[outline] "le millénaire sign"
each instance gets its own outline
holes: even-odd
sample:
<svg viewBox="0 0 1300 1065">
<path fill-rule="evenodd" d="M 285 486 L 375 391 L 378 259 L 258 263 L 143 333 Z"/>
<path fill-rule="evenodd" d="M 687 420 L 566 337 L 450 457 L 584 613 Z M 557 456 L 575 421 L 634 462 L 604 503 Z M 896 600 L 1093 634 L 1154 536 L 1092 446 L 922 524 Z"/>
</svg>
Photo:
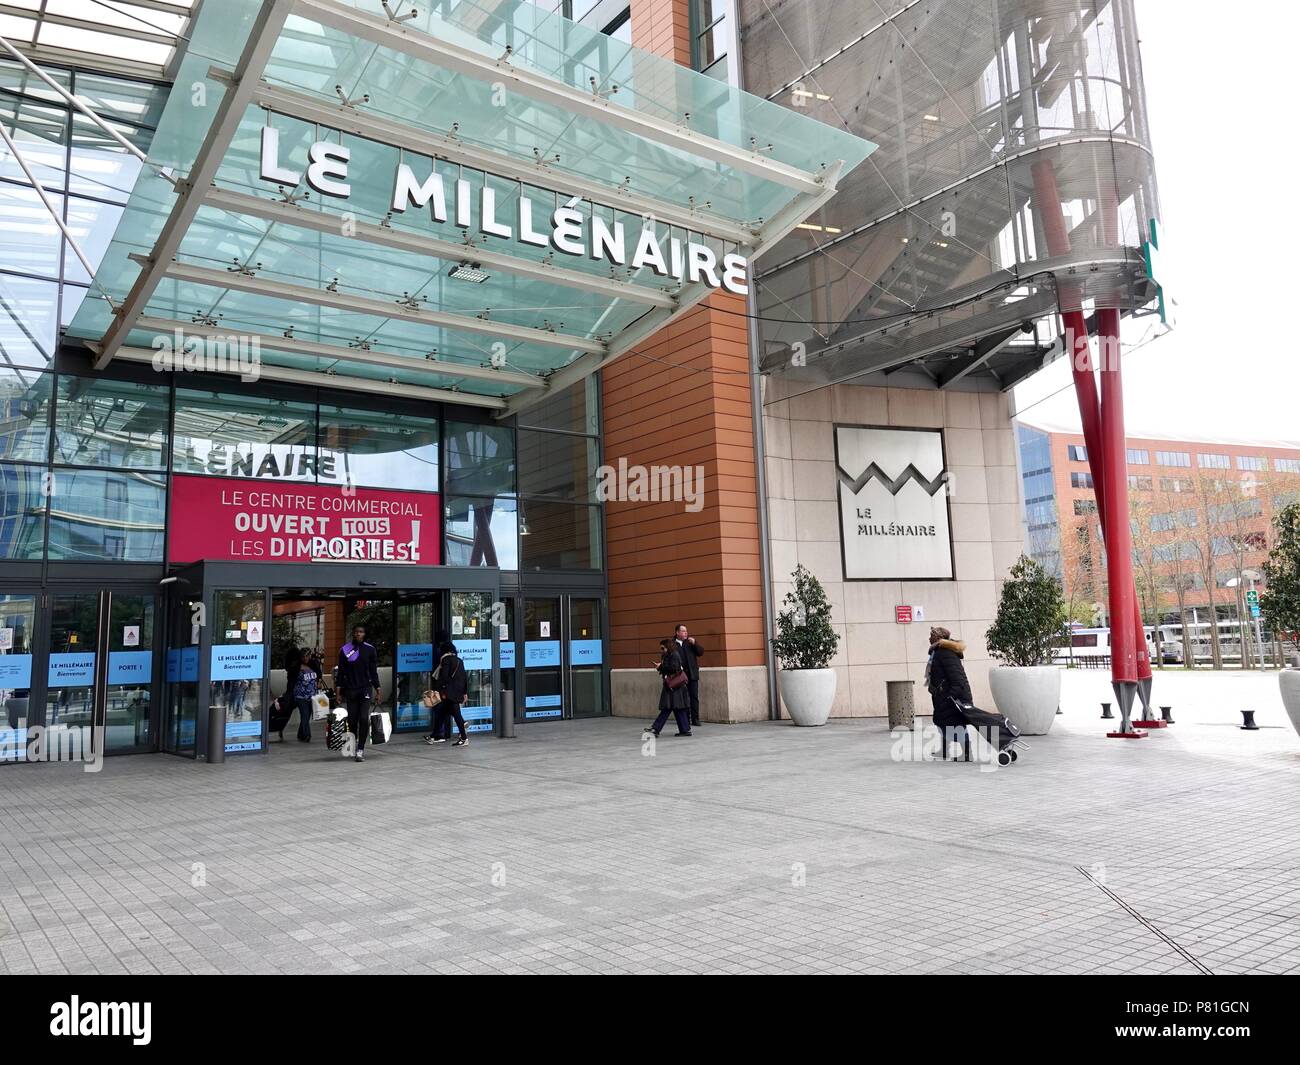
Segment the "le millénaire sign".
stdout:
<svg viewBox="0 0 1300 1065">
<path fill-rule="evenodd" d="M 665 243 L 656 233 L 652 222 L 647 221 L 636 234 L 630 234 L 622 223 L 582 213 L 572 199 L 553 210 L 545 220 L 534 219 L 534 202 L 521 192 L 512 218 L 498 217 L 495 189 L 485 183 L 476 189 L 464 177 L 454 180 L 450 200 L 441 174 L 434 170 L 422 177 L 404 161 L 396 167 L 390 211 L 400 214 L 412 207 L 429 210 L 434 221 L 446 223 L 451 216 L 456 226 L 469 231 L 476 213 L 478 233 L 547 249 L 571 257 L 602 261 L 636 270 L 647 268 L 656 275 L 745 295 L 748 291 L 746 257 L 733 253 L 718 255 L 709 246 L 672 237 Z M 288 188 L 296 188 L 303 180 L 319 194 L 345 200 L 351 196 L 352 186 L 347 180 L 351 150 L 348 146 L 320 140 L 310 145 L 305 172 L 291 169 L 280 162 L 280 133 L 268 125 L 261 130 L 260 179 Z"/>
<path fill-rule="evenodd" d="M 436 565 L 440 563 L 439 494 L 359 488 L 344 490 L 337 487 L 180 475 L 172 478 L 172 511 L 169 526 L 170 561 L 182 564 L 202 559 L 266 562 L 355 561 Z"/>
<path fill-rule="evenodd" d="M 891 580 L 952 579 L 954 575 L 952 542 L 948 505 L 948 483 L 941 430 L 838 425 L 834 427 L 840 514 L 843 572 L 846 580 Z M 911 607 L 907 619 L 896 615 L 898 623 L 911 622 Z"/>
</svg>

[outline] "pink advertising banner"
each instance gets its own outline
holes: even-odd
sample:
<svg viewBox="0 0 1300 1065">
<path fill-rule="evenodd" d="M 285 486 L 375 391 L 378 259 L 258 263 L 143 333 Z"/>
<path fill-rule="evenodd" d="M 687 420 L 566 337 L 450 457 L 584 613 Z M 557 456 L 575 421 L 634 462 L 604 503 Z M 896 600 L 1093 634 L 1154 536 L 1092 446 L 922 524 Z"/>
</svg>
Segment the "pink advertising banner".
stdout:
<svg viewBox="0 0 1300 1065">
<path fill-rule="evenodd" d="M 436 565 L 440 564 L 440 495 L 376 489 L 260 482 L 253 480 L 177 475 L 172 478 L 172 499 L 169 532 L 170 561 L 178 564 L 204 559 L 271 562 L 354 561 Z"/>
</svg>

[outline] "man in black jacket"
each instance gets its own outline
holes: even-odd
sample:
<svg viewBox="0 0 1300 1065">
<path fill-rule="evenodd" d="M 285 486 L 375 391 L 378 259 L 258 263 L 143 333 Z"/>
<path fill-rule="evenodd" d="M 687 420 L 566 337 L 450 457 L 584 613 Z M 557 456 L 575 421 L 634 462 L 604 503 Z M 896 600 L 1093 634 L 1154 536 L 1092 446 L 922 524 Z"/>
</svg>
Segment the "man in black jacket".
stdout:
<svg viewBox="0 0 1300 1065">
<path fill-rule="evenodd" d="M 694 637 L 689 635 L 686 624 L 679 624 L 675 631 L 675 644 L 682 661 L 683 668 L 688 678 L 687 690 L 690 704 L 690 724 L 697 727 L 700 723 L 700 709 L 698 687 L 700 672 L 698 660 L 704 653 Z"/>
<path fill-rule="evenodd" d="M 369 733 L 369 720 L 372 702 L 380 699 L 380 691 L 376 649 L 365 641 L 366 630 L 361 624 L 353 627 L 351 640 L 340 649 L 336 666 L 336 683 L 347 709 L 349 726 L 354 734 L 356 742 L 355 762 L 363 762 L 364 750 Z"/>
</svg>

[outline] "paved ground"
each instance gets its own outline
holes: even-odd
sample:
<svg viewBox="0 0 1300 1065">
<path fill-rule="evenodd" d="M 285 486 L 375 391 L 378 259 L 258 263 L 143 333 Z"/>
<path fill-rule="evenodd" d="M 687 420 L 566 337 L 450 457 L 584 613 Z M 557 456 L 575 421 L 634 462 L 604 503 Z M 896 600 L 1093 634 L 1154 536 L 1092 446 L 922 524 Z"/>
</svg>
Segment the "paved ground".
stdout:
<svg viewBox="0 0 1300 1065">
<path fill-rule="evenodd" d="M 694 740 L 663 738 L 652 757 L 643 753 L 637 721 L 617 720 L 529 726 L 513 741 L 478 738 L 465 752 L 398 741 L 358 766 L 291 742 L 269 754 L 209 768 L 161 755 L 117 759 L 98 776 L 60 765 L 0 766 L 0 972 L 707 972 L 1297 972 L 1300 964 L 1300 740 L 1285 722 L 1273 677 L 1176 675 L 1157 682 L 1175 706 L 1176 727 L 1136 743 L 1105 740 L 1098 717 L 1105 677 L 1069 674 L 1064 717 L 1011 769 L 982 772 L 977 765 L 893 761 L 885 723 L 869 720 L 804 731 L 788 725 L 706 726 Z M 1263 730 L 1239 732 L 1237 709 L 1253 701 Z"/>
</svg>

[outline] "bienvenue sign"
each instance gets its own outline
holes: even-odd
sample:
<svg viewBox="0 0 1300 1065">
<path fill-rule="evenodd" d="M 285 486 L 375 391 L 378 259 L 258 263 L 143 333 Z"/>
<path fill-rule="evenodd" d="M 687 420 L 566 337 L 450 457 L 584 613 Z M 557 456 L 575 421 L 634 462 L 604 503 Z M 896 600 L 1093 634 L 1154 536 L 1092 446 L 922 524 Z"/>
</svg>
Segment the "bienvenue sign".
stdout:
<svg viewBox="0 0 1300 1065">
<path fill-rule="evenodd" d="M 579 212 L 575 196 L 539 220 L 534 217 L 534 203 L 522 193 L 511 218 L 499 215 L 495 189 L 485 183 L 476 189 L 464 177 L 454 180 L 450 192 L 437 169 L 419 175 L 408 162 L 397 165 L 390 204 L 392 212 L 402 214 L 410 208 L 429 209 L 433 221 L 446 222 L 451 218 L 458 227 L 579 258 L 583 257 L 637 270 L 648 268 L 656 275 L 744 295 L 748 293 L 747 258 L 733 252 L 719 257 L 708 245 L 672 238 L 662 241 L 649 219 L 633 234 L 622 223 Z M 277 185 L 294 188 L 304 181 L 319 194 L 346 200 L 353 190 L 347 179 L 351 150 L 347 145 L 317 140 L 309 147 L 305 172 L 292 169 L 280 163 L 279 130 L 266 125 L 261 134 L 260 178 Z"/>
<path fill-rule="evenodd" d="M 953 579 L 954 573 L 946 473 L 941 430 L 935 429 L 910 429 L 838 425 L 834 427 L 844 577 L 848 580 Z"/>
</svg>

